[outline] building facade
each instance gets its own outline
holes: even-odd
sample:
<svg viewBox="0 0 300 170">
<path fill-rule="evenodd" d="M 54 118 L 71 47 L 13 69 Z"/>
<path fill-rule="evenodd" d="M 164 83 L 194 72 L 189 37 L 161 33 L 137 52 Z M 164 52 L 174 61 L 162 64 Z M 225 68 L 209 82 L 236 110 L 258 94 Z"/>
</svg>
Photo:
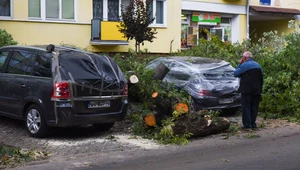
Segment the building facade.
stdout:
<svg viewBox="0 0 300 170">
<path fill-rule="evenodd" d="M 284 33 L 286 34 L 294 30 L 288 28 L 288 22 L 291 20 L 299 19 L 300 11 L 300 0 L 182 0 L 181 31 L 181 48 L 183 49 L 191 47 L 196 44 L 201 37 L 207 39 L 212 33 L 218 36 L 225 42 L 229 42 L 233 43 L 240 42 L 248 38 L 250 38 L 255 41 L 262 36 L 264 31 L 265 32 L 276 30 L 281 34 Z"/>
<path fill-rule="evenodd" d="M 241 42 L 249 37 L 253 40 L 257 40 L 266 31 L 276 30 L 280 33 L 288 33 L 293 30 L 287 27 L 288 23 L 291 19 L 299 19 L 300 11 L 300 4 L 299 0 L 153 0 L 151 7 L 155 21 L 150 27 L 155 28 L 158 33 L 153 43 L 146 42 L 140 49 L 155 53 L 164 53 L 175 52 L 179 50 L 189 48 L 197 44 L 199 39 L 203 38 L 208 39 L 211 34 L 219 36 L 223 41 L 232 43 Z M 117 27 L 122 5 L 126 7 L 131 0 L 0 0 L 0 29 L 5 29 L 12 34 L 15 40 L 24 45 L 45 44 L 66 44 L 88 49 L 95 52 L 127 52 L 129 48 L 134 49 L 135 41 L 127 41 L 119 31 Z"/>
<path fill-rule="evenodd" d="M 130 0 L 0 0 L 0 28 L 5 29 L 10 33 L 19 44 L 29 45 L 40 44 L 65 44 L 74 45 L 81 48 L 86 48 L 95 52 L 127 52 L 129 48 L 134 49 L 134 41 L 127 41 L 118 30 L 117 26 L 119 17 L 121 12 L 121 4 L 127 6 Z M 140 49 L 147 50 L 154 53 L 168 53 L 172 51 L 180 50 L 180 25 L 181 1 L 177 0 L 154 0 L 151 7 L 155 21 L 151 26 L 157 30 L 156 38 L 153 43 L 146 42 Z"/>
<path fill-rule="evenodd" d="M 287 34 L 293 31 L 293 29 L 288 28 L 288 22 L 291 20 L 299 20 L 300 10 L 300 0 L 251 0 L 249 6 L 250 29 L 249 34 L 251 39 L 255 41 L 262 37 L 264 32 L 273 31 L 275 30 L 278 31 L 278 34 Z"/>
<path fill-rule="evenodd" d="M 181 45 L 182 49 L 192 46 L 197 44 L 198 40 L 202 38 L 207 39 L 212 33 L 218 36 L 225 42 L 230 42 L 234 43 L 243 41 L 246 37 L 246 13 L 247 15 L 246 6 L 246 0 L 182 0 L 181 37 Z"/>
</svg>

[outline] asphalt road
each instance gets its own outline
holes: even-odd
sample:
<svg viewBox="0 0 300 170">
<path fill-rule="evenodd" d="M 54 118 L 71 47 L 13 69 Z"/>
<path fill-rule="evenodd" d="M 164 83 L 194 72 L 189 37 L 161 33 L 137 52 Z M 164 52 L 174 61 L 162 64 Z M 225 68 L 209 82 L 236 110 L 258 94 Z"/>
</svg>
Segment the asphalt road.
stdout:
<svg viewBox="0 0 300 170">
<path fill-rule="evenodd" d="M 260 169 L 269 170 L 300 170 L 300 133 L 293 133 L 295 134 L 284 135 L 279 137 L 264 139 L 251 139 L 233 144 L 218 145 L 215 147 L 211 147 L 207 148 L 201 145 L 201 140 L 194 143 L 188 147 L 175 151 L 152 155 L 154 153 L 149 153 L 150 156 L 138 156 L 132 159 L 124 160 L 121 162 L 112 162 L 95 164 L 91 166 L 79 169 L 86 170 L 97 170 L 101 169 L 106 170 L 115 170 L 119 169 L 126 170 L 151 170 L 155 169 L 164 170 L 197 170 L 224 169 L 233 170 L 237 169 L 250 170 L 262 170 Z"/>
</svg>

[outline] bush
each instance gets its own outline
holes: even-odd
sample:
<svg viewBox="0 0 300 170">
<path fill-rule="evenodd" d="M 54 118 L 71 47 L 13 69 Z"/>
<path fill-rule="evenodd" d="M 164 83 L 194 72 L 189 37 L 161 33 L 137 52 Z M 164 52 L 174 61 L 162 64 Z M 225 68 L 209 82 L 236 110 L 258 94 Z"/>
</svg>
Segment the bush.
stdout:
<svg viewBox="0 0 300 170">
<path fill-rule="evenodd" d="M 129 87 L 129 96 L 128 96 L 130 103 L 134 102 L 135 104 L 134 108 L 127 118 L 133 122 L 133 130 L 134 134 L 142 136 L 146 138 L 155 139 L 161 143 L 166 144 L 185 144 L 189 141 L 187 138 L 191 136 L 188 132 L 182 136 L 178 135 L 174 135 L 171 128 L 176 120 L 176 115 L 166 114 L 168 118 L 164 117 L 164 119 L 154 127 L 148 127 L 144 122 L 143 118 L 146 114 L 155 112 L 154 110 L 155 100 L 151 97 L 154 92 L 158 92 L 160 100 L 166 108 L 172 108 L 178 101 L 183 102 L 189 104 L 190 99 L 187 93 L 183 91 L 176 88 L 171 84 L 164 83 L 160 81 L 153 81 L 154 69 L 145 69 L 148 62 L 157 57 L 153 56 L 143 55 L 138 55 L 130 51 L 127 55 L 116 54 L 113 58 L 117 63 L 128 79 L 131 74 L 129 74 L 129 71 L 134 73 L 139 79 L 139 83 L 136 84 Z M 158 117 L 156 117 L 157 121 L 158 123 Z"/>
<path fill-rule="evenodd" d="M 287 35 L 278 35 L 278 31 L 272 31 L 264 33 L 263 37 L 261 37 L 257 43 L 254 43 L 249 40 L 239 44 L 230 44 L 222 42 L 218 37 L 212 37 L 210 41 L 204 40 L 200 40 L 198 45 L 191 49 L 177 54 L 178 55 L 197 56 L 215 58 L 223 59 L 231 63 L 234 67 L 237 66 L 238 62 L 244 50 L 248 50 L 252 52 L 254 58 L 262 67 L 264 74 L 263 100 L 260 104 L 260 113 L 263 117 L 280 118 L 288 118 L 295 121 L 300 121 L 300 73 L 298 70 L 300 63 L 299 56 L 300 58 L 300 33 L 297 27 L 294 32 Z"/>
<path fill-rule="evenodd" d="M 15 40 L 14 42 L 12 35 L 7 32 L 6 30 L 0 29 L 0 47 L 11 45 L 15 45 L 18 44 Z"/>
</svg>

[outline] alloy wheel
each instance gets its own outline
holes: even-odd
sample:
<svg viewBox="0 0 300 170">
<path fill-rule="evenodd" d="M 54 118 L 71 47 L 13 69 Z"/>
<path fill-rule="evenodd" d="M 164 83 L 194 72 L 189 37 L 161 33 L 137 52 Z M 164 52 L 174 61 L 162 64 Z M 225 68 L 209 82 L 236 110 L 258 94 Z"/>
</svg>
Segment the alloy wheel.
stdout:
<svg viewBox="0 0 300 170">
<path fill-rule="evenodd" d="M 33 108 L 34 109 L 29 110 L 27 116 L 27 127 L 29 131 L 33 134 L 37 133 L 40 130 L 41 126 L 41 116 L 38 110 Z"/>
</svg>

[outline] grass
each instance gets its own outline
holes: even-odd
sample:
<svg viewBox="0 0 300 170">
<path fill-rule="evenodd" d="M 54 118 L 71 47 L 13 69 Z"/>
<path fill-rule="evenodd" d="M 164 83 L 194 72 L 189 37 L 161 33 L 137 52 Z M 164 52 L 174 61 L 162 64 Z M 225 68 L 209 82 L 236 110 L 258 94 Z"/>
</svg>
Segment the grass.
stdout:
<svg viewBox="0 0 300 170">
<path fill-rule="evenodd" d="M 36 160 L 40 159 L 45 158 L 48 156 L 48 153 L 36 151 L 32 149 L 31 150 L 25 149 L 21 149 L 16 147 L 4 145 L 0 143 L 0 169 L 9 168 L 11 168 L 29 161 Z"/>
</svg>

